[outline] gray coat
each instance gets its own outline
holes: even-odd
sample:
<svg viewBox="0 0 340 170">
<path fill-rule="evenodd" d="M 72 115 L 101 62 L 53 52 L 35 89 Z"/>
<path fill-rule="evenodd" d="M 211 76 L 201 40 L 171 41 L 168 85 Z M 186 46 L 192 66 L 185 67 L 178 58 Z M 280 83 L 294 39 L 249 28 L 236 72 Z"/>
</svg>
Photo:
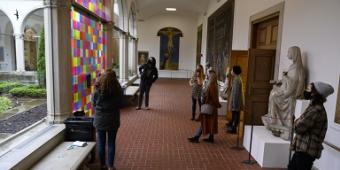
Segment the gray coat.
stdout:
<svg viewBox="0 0 340 170">
<path fill-rule="evenodd" d="M 240 77 L 241 76 L 236 76 L 233 80 L 231 90 L 230 103 L 231 111 L 239 111 L 243 110 L 244 104 L 244 100 L 242 88 L 242 81 Z"/>
</svg>

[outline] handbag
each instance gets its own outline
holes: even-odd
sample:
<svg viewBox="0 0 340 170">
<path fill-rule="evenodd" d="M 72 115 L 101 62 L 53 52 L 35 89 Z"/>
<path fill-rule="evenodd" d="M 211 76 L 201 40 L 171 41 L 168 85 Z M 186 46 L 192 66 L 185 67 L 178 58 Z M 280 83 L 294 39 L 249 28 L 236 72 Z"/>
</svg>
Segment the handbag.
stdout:
<svg viewBox="0 0 340 170">
<path fill-rule="evenodd" d="M 203 104 L 201 107 L 201 114 L 212 115 L 214 108 L 212 105 L 208 104 Z"/>
</svg>

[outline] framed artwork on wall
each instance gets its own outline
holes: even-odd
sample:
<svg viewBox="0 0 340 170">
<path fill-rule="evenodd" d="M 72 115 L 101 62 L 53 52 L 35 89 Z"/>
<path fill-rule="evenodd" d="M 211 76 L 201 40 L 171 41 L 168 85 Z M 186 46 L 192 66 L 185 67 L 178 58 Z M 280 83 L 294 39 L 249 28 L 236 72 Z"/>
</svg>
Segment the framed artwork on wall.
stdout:
<svg viewBox="0 0 340 170">
<path fill-rule="evenodd" d="M 160 36 L 160 70 L 178 70 L 179 68 L 179 53 L 180 41 L 180 37 L 184 37 L 182 31 L 176 28 L 172 27 L 166 27 L 158 31 L 157 35 Z"/>
<path fill-rule="evenodd" d="M 147 51 L 138 51 L 138 65 L 141 65 L 146 63 L 149 58 L 149 52 Z"/>
<path fill-rule="evenodd" d="M 335 117 L 335 123 L 340 124 L 340 75 L 339 77 L 338 91 L 337 98 L 336 110 Z"/>
</svg>

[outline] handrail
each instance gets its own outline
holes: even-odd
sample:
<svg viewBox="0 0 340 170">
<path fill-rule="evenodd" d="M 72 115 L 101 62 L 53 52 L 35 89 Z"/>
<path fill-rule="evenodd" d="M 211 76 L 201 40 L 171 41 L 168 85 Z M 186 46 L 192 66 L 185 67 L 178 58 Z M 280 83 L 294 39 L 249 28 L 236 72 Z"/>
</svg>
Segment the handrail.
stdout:
<svg viewBox="0 0 340 170">
<path fill-rule="evenodd" d="M 327 145 L 337 151 L 340 152 L 340 148 L 336 146 L 335 145 L 330 143 L 326 141 L 322 142 Z"/>
</svg>

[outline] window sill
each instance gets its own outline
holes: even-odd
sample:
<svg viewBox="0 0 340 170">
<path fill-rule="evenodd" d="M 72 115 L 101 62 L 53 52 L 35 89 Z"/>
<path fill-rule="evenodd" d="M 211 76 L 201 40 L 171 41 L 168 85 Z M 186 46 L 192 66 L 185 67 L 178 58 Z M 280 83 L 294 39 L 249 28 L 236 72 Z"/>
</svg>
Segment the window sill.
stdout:
<svg viewBox="0 0 340 170">
<path fill-rule="evenodd" d="M 32 166 L 38 161 L 53 148 L 61 142 L 64 138 L 64 132 L 65 126 L 64 124 L 48 125 L 46 119 L 39 122 L 24 130 L 4 141 L 0 143 L 0 146 L 2 154 L 0 157 L 0 169 L 28 169 Z"/>
</svg>

